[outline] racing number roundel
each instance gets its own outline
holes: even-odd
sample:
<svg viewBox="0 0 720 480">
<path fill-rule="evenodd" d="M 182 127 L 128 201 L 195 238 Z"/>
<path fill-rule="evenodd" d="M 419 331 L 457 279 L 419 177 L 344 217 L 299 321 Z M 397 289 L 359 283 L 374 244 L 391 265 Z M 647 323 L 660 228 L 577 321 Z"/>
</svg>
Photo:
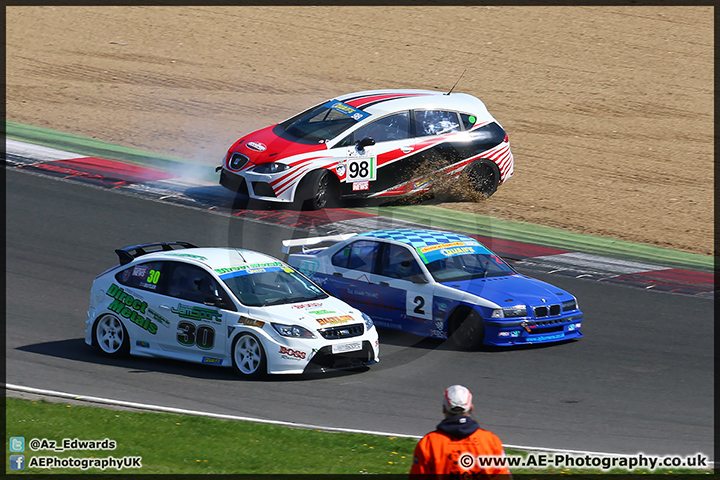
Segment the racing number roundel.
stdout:
<svg viewBox="0 0 720 480">
<path fill-rule="evenodd" d="M 362 152 L 353 147 L 348 148 L 346 163 L 346 182 L 362 182 L 375 181 L 377 178 L 377 166 L 374 146 L 367 146 Z"/>
<path fill-rule="evenodd" d="M 427 319 L 432 319 L 432 306 L 433 296 L 419 291 L 408 290 L 406 300 L 406 315 L 409 317 L 413 317 Z"/>
<path fill-rule="evenodd" d="M 363 181 L 372 181 L 376 179 L 376 166 L 374 157 L 368 157 L 366 158 L 354 158 L 348 159 L 347 174 L 348 181 L 352 182 Z"/>
</svg>

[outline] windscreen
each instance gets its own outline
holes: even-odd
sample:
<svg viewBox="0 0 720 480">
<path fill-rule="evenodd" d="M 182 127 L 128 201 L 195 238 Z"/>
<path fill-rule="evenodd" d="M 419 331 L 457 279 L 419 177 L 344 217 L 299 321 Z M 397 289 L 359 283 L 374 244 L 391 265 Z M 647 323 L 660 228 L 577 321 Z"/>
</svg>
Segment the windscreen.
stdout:
<svg viewBox="0 0 720 480">
<path fill-rule="evenodd" d="M 327 298 L 326 294 L 317 286 L 309 280 L 289 267 L 283 266 L 279 267 L 266 267 L 240 270 L 220 275 L 229 290 L 246 306 L 261 306 L 280 305 Z"/>
<path fill-rule="evenodd" d="M 471 254 L 469 255 L 461 255 L 437 260 L 426 265 L 428 269 L 437 282 L 461 281 L 479 278 L 503 276 L 515 273 L 515 271 L 500 258 L 491 254 Z"/>
<path fill-rule="evenodd" d="M 491 251 L 478 242 L 474 241 L 461 241 L 416 248 L 417 252 L 429 271 L 437 282 L 444 282 L 470 280 L 479 278 L 503 276 L 516 273 L 514 269 Z"/>
<path fill-rule="evenodd" d="M 348 129 L 369 116 L 369 114 L 337 100 L 332 100 L 289 119 L 277 126 L 283 129 L 284 134 L 304 143 L 323 143 L 336 137 Z"/>
</svg>

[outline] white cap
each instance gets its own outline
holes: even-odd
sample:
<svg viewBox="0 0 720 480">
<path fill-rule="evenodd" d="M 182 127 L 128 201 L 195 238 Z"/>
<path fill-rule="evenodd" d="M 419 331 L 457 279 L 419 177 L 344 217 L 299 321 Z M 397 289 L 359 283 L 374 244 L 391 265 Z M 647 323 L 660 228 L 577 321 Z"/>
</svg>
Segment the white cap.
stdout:
<svg viewBox="0 0 720 480">
<path fill-rule="evenodd" d="M 461 385 L 453 385 L 445 390 L 444 394 L 443 403 L 445 409 L 449 414 L 457 415 L 465 413 L 469 413 L 472 408 L 472 394 L 467 388 Z"/>
</svg>

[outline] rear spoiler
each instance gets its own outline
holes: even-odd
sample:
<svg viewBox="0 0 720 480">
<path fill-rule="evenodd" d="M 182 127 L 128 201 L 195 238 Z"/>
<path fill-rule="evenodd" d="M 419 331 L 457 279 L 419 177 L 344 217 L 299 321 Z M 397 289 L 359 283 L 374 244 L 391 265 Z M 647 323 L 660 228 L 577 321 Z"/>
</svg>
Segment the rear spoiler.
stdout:
<svg viewBox="0 0 720 480">
<path fill-rule="evenodd" d="M 337 243 L 348 239 L 357 235 L 356 233 L 351 233 L 349 234 L 344 234 L 315 237 L 300 239 L 291 239 L 282 241 L 282 253 L 288 254 L 292 247 L 302 247 L 302 251 L 305 252 L 308 247 L 313 247 L 325 243 Z"/>
<path fill-rule="evenodd" d="M 150 243 L 134 245 L 114 250 L 118 256 L 121 266 L 129 263 L 136 258 L 143 255 L 160 251 L 167 251 L 184 248 L 198 248 L 197 246 L 187 242 L 159 242 L 155 243 Z"/>
</svg>

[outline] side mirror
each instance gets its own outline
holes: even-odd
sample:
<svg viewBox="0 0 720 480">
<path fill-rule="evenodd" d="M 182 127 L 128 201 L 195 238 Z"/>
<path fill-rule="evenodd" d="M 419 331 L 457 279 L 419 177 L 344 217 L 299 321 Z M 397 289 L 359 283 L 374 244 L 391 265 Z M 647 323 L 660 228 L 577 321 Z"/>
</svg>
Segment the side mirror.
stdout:
<svg viewBox="0 0 720 480">
<path fill-rule="evenodd" d="M 411 277 L 411 282 L 415 284 L 425 284 L 429 283 L 429 282 L 425 276 L 421 274 L 416 274 Z"/>
<path fill-rule="evenodd" d="M 375 145 L 375 140 L 371 137 L 366 137 L 361 140 L 357 141 L 356 144 L 357 149 L 361 151 L 365 149 L 365 147 L 373 145 Z"/>
<path fill-rule="evenodd" d="M 203 303 L 206 305 L 221 308 L 225 308 L 226 306 L 225 301 L 221 297 L 209 296 L 208 296 Z"/>
</svg>

